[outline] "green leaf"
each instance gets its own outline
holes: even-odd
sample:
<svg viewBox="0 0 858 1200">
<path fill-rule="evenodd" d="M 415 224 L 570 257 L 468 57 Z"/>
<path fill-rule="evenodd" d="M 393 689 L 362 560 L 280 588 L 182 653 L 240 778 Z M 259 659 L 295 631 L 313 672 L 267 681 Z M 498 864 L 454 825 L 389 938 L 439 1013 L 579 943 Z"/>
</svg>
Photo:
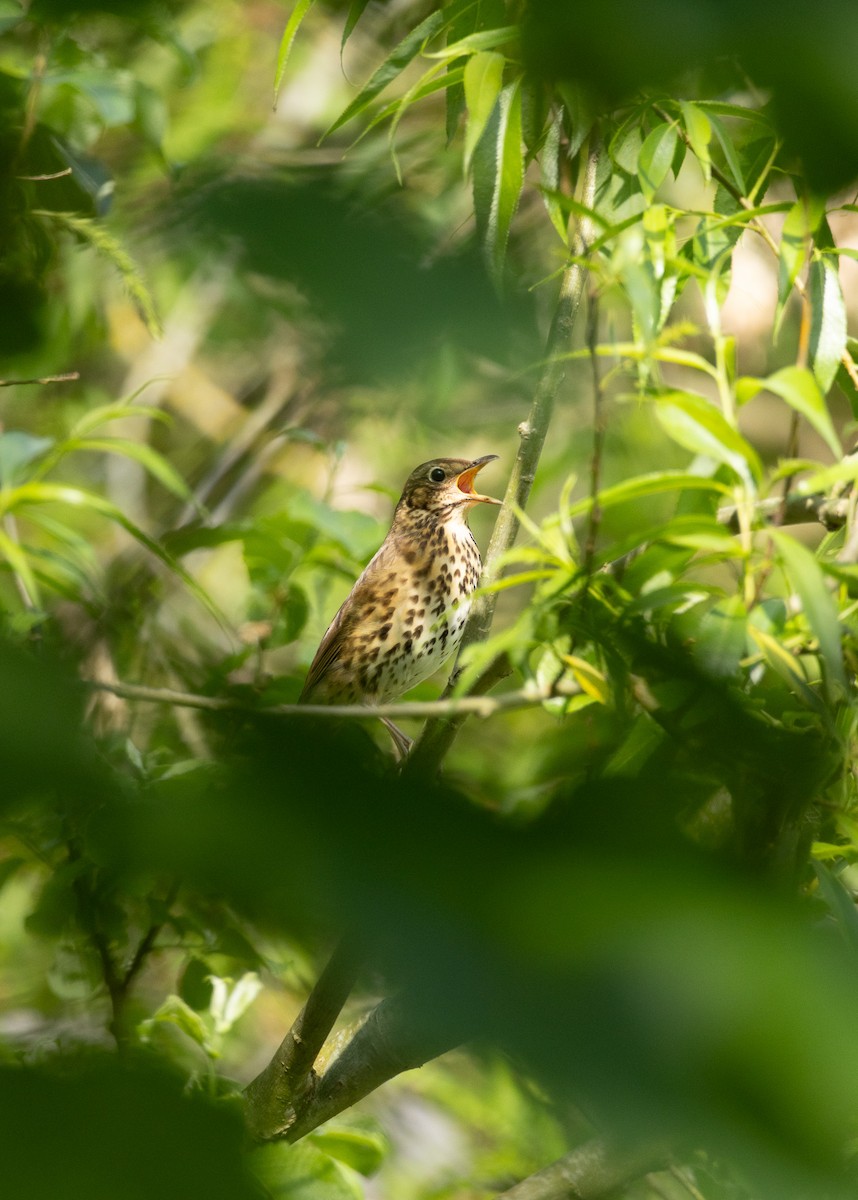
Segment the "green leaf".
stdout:
<svg viewBox="0 0 858 1200">
<path fill-rule="evenodd" d="M 438 33 L 449 19 L 448 10 L 437 9 L 403 38 L 391 52 L 354 99 L 323 134 L 321 141 L 366 110 L 373 101 L 413 60 L 429 40 Z"/>
<path fill-rule="evenodd" d="M 169 995 L 152 1017 L 142 1022 L 139 1028 L 141 1039 L 145 1041 L 150 1038 L 153 1030 L 159 1023 L 168 1023 L 176 1026 L 202 1048 L 208 1050 L 209 1044 L 209 1032 L 201 1016 L 196 1012 L 177 995 Z"/>
<path fill-rule="evenodd" d="M 297 0 L 284 30 L 278 51 L 274 84 L 274 101 L 275 107 L 294 40 L 302 21 L 316 0 Z"/>
<path fill-rule="evenodd" d="M 464 164 L 465 175 L 469 173 L 474 151 L 485 130 L 501 90 L 505 60 L 503 55 L 487 51 L 476 54 L 470 58 L 464 69 L 465 102 L 467 107 L 467 122 L 465 135 Z"/>
<path fill-rule="evenodd" d="M 712 136 L 712 125 L 704 110 L 696 104 L 686 101 L 681 101 L 680 106 L 683 117 L 683 122 L 690 146 L 701 167 L 705 181 L 709 183 L 711 179 L 711 160 L 709 149 Z"/>
<path fill-rule="evenodd" d="M 584 88 L 568 80 L 559 80 L 555 85 L 558 94 L 562 99 L 566 114 L 566 131 L 568 140 L 567 153 L 570 159 L 577 155 L 593 125 L 595 116 L 592 100 Z"/>
<path fill-rule="evenodd" d="M 124 438 L 104 437 L 81 439 L 71 445 L 72 450 L 112 453 L 137 461 L 159 482 L 176 497 L 196 507 L 196 501 L 193 493 L 179 473 L 167 459 L 153 448 L 145 443 L 132 441 Z"/>
<path fill-rule="evenodd" d="M 389 1151 L 389 1143 L 381 1129 L 373 1123 L 365 1121 L 360 1124 L 328 1124 L 321 1130 L 310 1134 L 309 1139 L 327 1154 L 367 1177 L 378 1171 Z"/>
<path fill-rule="evenodd" d="M 810 267 L 808 283 L 811 308 L 811 323 L 810 346 L 814 374 L 822 392 L 827 393 L 834 382 L 847 341 L 847 314 L 836 262 L 827 253 L 814 258 Z"/>
<path fill-rule="evenodd" d="M 306 1139 L 294 1145 L 278 1142 L 270 1143 L 253 1150 L 248 1156 L 249 1167 L 264 1186 L 266 1195 L 276 1200 L 363 1200 L 363 1189 L 359 1179 L 349 1168 L 330 1157 L 319 1147 Z"/>
<path fill-rule="evenodd" d="M 637 173 L 645 196 L 651 201 L 654 195 L 666 178 L 672 164 L 677 145 L 677 132 L 674 124 L 664 123 L 655 128 L 644 141 L 639 153 L 637 163 Z"/>
<path fill-rule="evenodd" d="M 541 182 L 544 201 L 552 224 L 563 242 L 564 246 L 568 246 L 567 220 L 564 216 L 563 208 L 558 199 L 560 180 L 561 143 L 562 117 L 558 114 L 549 124 L 540 156 Z"/>
<path fill-rule="evenodd" d="M 511 41 L 518 35 L 518 26 L 504 26 L 475 32 L 450 44 L 438 51 L 424 54 L 431 59 L 447 60 L 488 50 Z"/>
<path fill-rule="evenodd" d="M 762 478 L 762 468 L 757 454 L 746 440 L 728 422 L 721 411 L 699 394 L 683 391 L 674 391 L 655 397 L 656 413 L 661 424 L 672 439 L 697 454 L 702 454 L 728 466 L 751 487 Z"/>
<path fill-rule="evenodd" d="M 160 408 L 155 406 L 139 405 L 127 399 L 117 402 L 113 402 L 90 409 L 74 424 L 69 434 L 70 438 L 83 437 L 99 426 L 113 421 L 139 417 L 149 420 L 157 420 L 169 425 L 171 421 L 170 415 Z"/>
<path fill-rule="evenodd" d="M 747 611 L 740 596 L 729 596 L 704 613 L 695 626 L 692 645 L 692 653 L 708 675 L 721 678 L 738 675 L 740 663 L 746 652 L 747 632 Z"/>
<path fill-rule="evenodd" d="M 351 0 L 342 36 L 341 45 L 341 50 L 344 48 L 347 42 L 368 4 L 370 0 Z"/>
<path fill-rule="evenodd" d="M 775 321 L 776 329 L 779 329 L 786 303 L 805 261 L 811 239 L 823 215 L 824 210 L 821 202 L 798 199 L 787 214 L 782 231 L 779 252 L 778 302 Z"/>
<path fill-rule="evenodd" d="M 715 115 L 716 109 L 710 105 L 707 109 L 711 125 L 719 141 L 730 173 L 739 192 L 744 196 L 746 189 L 746 185 L 743 171 L 729 132 L 719 117 Z"/>
<path fill-rule="evenodd" d="M 47 452 L 54 444 L 53 439 L 35 436 L 22 431 L 11 430 L 0 434 L 0 486 L 5 487 L 12 486 L 22 478 L 24 468 Z"/>
<path fill-rule="evenodd" d="M 767 390 L 777 395 L 804 417 L 824 440 L 837 459 L 841 457 L 842 449 L 827 408 L 824 397 L 812 373 L 807 369 L 789 365 L 766 379 L 744 377 L 737 382 L 736 393 L 739 403 L 743 403 L 762 390 Z"/>
<path fill-rule="evenodd" d="M 20 857 L 13 857 L 5 858 L 0 864 L 0 892 L 12 876 L 16 873 L 18 869 L 24 865 L 26 860 Z"/>
<path fill-rule="evenodd" d="M 94 493 L 72 486 L 40 482 L 25 484 L 0 495 L 0 515 L 35 504 L 56 503 L 91 511 L 114 522 L 123 528 L 174 574 L 180 578 L 192 593 L 224 629 L 229 628 L 225 618 L 205 591 L 165 549 L 159 542 L 147 534 L 124 514 L 118 507 Z"/>
<path fill-rule="evenodd" d="M 839 875 L 821 863 L 815 861 L 814 866 L 818 881 L 820 893 L 828 906 L 842 935 L 848 944 L 853 955 L 858 951 L 858 908 L 850 892 L 845 886 Z M 840 855 L 848 848 L 839 846 Z"/>
<path fill-rule="evenodd" d="M 67 230 L 86 242 L 111 263 L 121 276 L 127 291 L 137 308 L 140 316 L 151 336 L 157 338 L 161 333 L 161 324 L 153 298 L 140 268 L 120 243 L 101 223 L 70 213 L 51 210 L 33 210 L 31 214 L 52 222 L 58 226 Z"/>
<path fill-rule="evenodd" d="M 760 628 L 751 620 L 748 625 L 748 631 L 752 639 L 757 645 L 766 663 L 788 686 L 796 694 L 811 708 L 820 713 L 824 713 L 824 707 L 818 695 L 809 685 L 796 658 L 774 637 Z"/>
<path fill-rule="evenodd" d="M 794 589 L 800 599 L 806 619 L 819 644 L 820 655 L 825 666 L 829 694 L 833 682 L 845 688 L 845 682 L 838 608 L 819 563 L 811 552 L 794 538 L 779 530 L 773 528 L 770 533 L 775 543 L 779 557 Z"/>
<path fill-rule="evenodd" d="M 633 114 L 617 131 L 612 138 L 609 145 L 609 154 L 619 168 L 629 174 L 634 175 L 638 168 L 639 158 L 644 138 L 640 122 L 637 114 Z"/>
<path fill-rule="evenodd" d="M 0 527 L 0 554 L 7 562 L 10 568 L 19 579 L 25 588 L 31 604 L 37 607 L 41 607 L 40 596 L 40 590 L 26 553 L 20 545 Z"/>
<path fill-rule="evenodd" d="M 476 149 L 473 159 L 473 177 L 474 199 L 477 221 L 490 273 L 496 285 L 500 287 L 510 227 L 520 196 L 524 175 L 521 123 L 521 82 L 520 77 L 502 89 L 488 126 Z"/>
<path fill-rule="evenodd" d="M 600 509 L 623 503 L 640 500 L 645 497 L 677 491 L 694 490 L 716 491 L 724 495 L 730 495 L 732 490 L 713 478 L 676 471 L 663 471 L 639 476 L 600 491 L 598 495 Z M 592 507 L 592 499 L 588 497 L 570 506 L 567 515 L 576 516 L 585 513 Z"/>
</svg>

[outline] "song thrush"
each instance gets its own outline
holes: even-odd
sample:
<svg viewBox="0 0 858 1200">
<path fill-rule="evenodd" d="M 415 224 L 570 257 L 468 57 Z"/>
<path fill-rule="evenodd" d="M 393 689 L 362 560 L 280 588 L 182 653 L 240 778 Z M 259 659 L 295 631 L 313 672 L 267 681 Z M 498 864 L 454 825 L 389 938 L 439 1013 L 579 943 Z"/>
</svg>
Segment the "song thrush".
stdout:
<svg viewBox="0 0 858 1200">
<path fill-rule="evenodd" d="M 387 536 L 331 622 L 312 663 L 299 701 L 313 703 L 383 703 L 395 698 L 432 674 L 458 647 L 470 606 L 470 597 L 478 583 L 481 566 L 480 553 L 467 523 L 467 511 L 476 503 L 502 503 L 474 490 L 475 475 L 497 455 L 488 455 L 473 461 L 441 458 L 422 463 L 408 477 Z M 385 721 L 401 753 L 410 742 L 392 723 Z"/>
</svg>

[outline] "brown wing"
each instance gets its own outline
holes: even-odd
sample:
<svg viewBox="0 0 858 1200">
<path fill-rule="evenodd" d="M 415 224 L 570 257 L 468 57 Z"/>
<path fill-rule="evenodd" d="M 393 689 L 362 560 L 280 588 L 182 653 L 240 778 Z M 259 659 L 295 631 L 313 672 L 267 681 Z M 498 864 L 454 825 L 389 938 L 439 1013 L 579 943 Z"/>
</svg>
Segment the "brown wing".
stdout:
<svg viewBox="0 0 858 1200">
<path fill-rule="evenodd" d="M 309 669 L 298 703 L 308 702 L 311 694 L 338 659 L 342 645 L 342 640 L 339 634 L 344 621 L 344 615 L 354 594 L 354 590 L 338 611 L 326 632 L 319 646 Z"/>
<path fill-rule="evenodd" d="M 356 620 L 360 620 L 360 609 L 372 602 L 370 598 L 377 576 L 388 569 L 388 561 L 393 551 L 389 536 L 359 577 L 350 593 L 336 614 L 322 639 L 308 672 L 298 703 L 304 703 L 310 700 L 313 692 L 324 680 L 326 676 L 339 660 L 345 642 Z"/>
</svg>

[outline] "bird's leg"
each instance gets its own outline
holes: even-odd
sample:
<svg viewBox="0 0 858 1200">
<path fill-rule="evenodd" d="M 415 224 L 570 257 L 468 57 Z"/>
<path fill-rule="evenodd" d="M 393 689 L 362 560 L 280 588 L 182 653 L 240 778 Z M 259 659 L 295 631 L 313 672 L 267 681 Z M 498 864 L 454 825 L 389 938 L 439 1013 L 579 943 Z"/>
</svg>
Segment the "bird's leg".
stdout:
<svg viewBox="0 0 858 1200">
<path fill-rule="evenodd" d="M 410 738 L 389 719 L 382 717 L 380 719 L 388 730 L 393 741 L 397 756 L 399 761 L 404 761 L 407 757 L 413 744 L 413 739 Z"/>
</svg>

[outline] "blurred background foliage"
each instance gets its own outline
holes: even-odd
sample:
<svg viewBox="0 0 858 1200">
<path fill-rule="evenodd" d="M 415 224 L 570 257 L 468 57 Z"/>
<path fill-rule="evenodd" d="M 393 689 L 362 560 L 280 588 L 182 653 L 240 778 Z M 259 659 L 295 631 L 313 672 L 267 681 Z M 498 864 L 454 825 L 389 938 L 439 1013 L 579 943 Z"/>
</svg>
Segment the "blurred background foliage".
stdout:
<svg viewBox="0 0 858 1200">
<path fill-rule="evenodd" d="M 856 603 L 854 323 L 858 298 L 856 15 L 844 0 L 814 6 L 619 0 L 575 7 L 545 1 L 146 3 L 0 0 L 0 670 L 0 1090 L 10 1196 L 243 1196 L 468 1200 L 498 1195 L 598 1133 L 672 1147 L 673 1163 L 625 1186 L 627 1200 L 852 1197 L 858 1104 L 855 736 Z M 485 489 L 499 495 L 542 367 L 559 282 L 589 221 L 588 292 L 517 548 L 507 553 L 493 636 L 467 656 L 463 689 L 502 653 L 513 670 L 505 689 L 528 686 L 552 697 L 463 728 L 438 779 L 396 771 L 375 729 L 264 714 L 295 699 L 325 625 L 383 537 L 402 479 L 427 457 L 500 454 Z M 360 929 L 367 958 L 327 1063 L 382 996 L 399 996 L 427 1045 L 460 1048 L 394 1080 L 298 1143 L 242 1149 L 240 1090 L 265 1066 L 343 928 Z M 141 703 L 105 688 L 132 682 L 224 702 L 224 708 Z M 593 202 L 585 196 L 587 161 L 597 163 Z M 485 546 L 490 518 L 477 511 L 474 531 Z"/>
</svg>

